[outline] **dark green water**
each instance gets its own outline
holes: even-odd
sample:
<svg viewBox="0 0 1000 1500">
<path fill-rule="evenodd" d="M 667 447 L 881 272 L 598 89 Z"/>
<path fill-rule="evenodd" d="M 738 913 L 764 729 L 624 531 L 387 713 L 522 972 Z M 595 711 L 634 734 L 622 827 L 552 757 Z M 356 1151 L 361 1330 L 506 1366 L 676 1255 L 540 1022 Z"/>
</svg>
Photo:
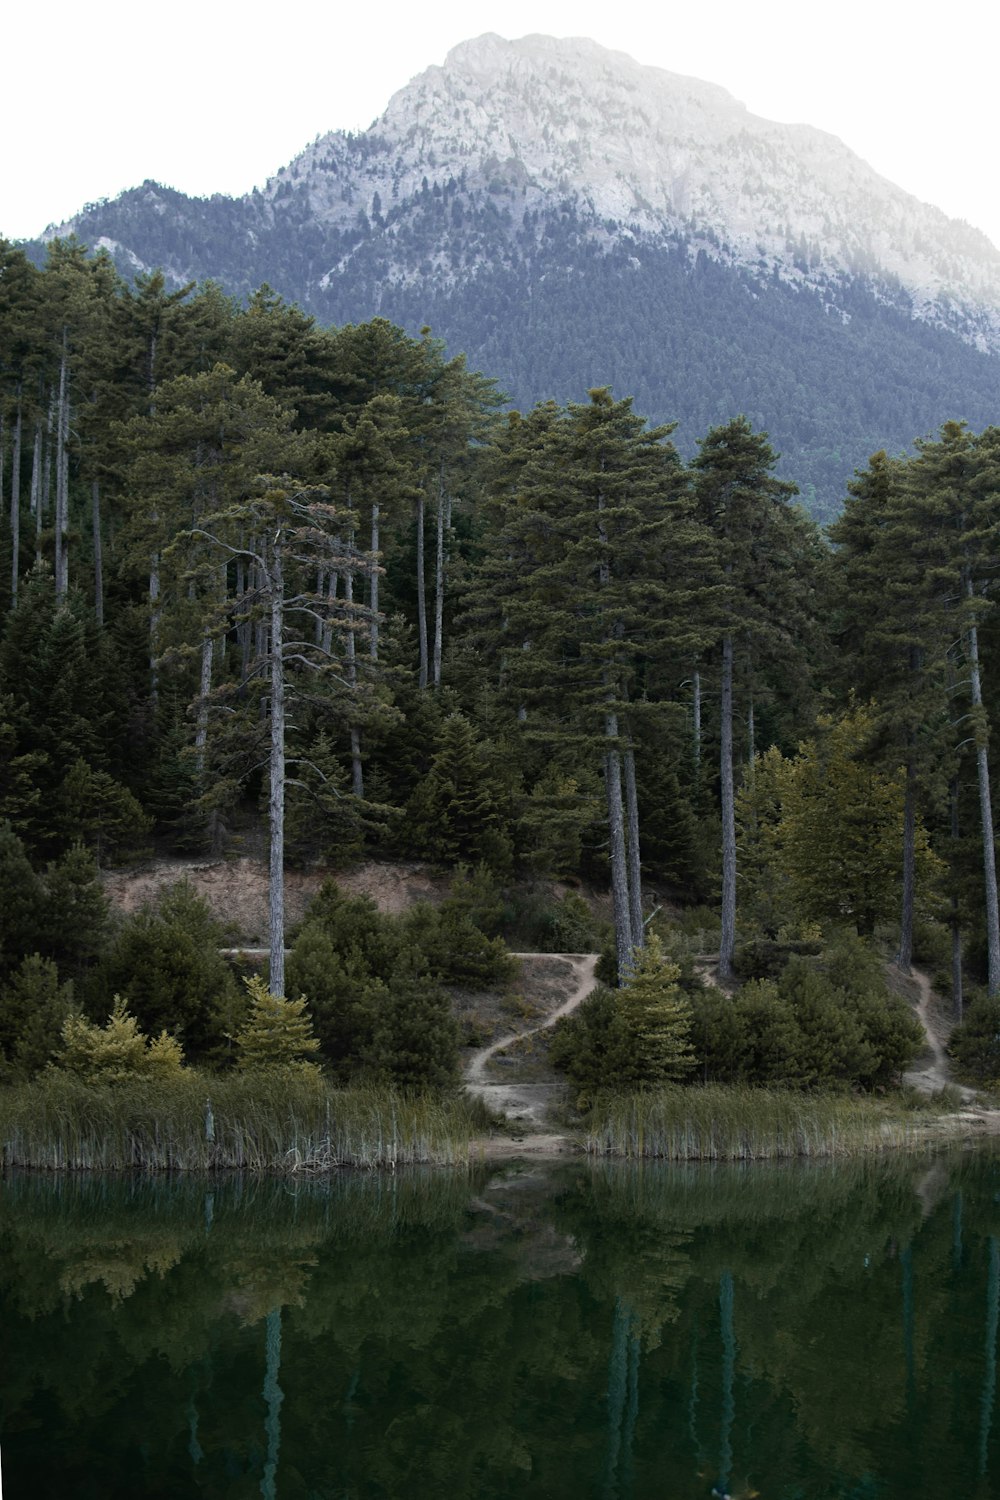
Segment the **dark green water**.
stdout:
<svg viewBox="0 0 1000 1500">
<path fill-rule="evenodd" d="M 972 1155 L 842 1167 L 688 1168 L 565 1165 L 546 1169 L 339 1178 L 330 1183 L 56 1181 L 20 1176 L 4 1183 L 0 1200 L 2 1342 L 0 1426 L 4 1500 L 183 1496 L 422 1500 L 710 1500 L 713 1490 L 765 1500 L 921 1500 L 1000 1496 L 1000 1413 L 996 1394 L 1000 1263 L 1000 1158 Z"/>
</svg>

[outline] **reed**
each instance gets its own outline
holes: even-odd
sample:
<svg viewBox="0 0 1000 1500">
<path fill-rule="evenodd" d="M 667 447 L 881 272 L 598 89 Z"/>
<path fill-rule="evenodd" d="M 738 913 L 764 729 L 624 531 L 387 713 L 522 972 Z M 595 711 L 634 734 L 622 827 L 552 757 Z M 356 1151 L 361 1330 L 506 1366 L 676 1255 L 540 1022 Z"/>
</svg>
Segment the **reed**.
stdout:
<svg viewBox="0 0 1000 1500">
<path fill-rule="evenodd" d="M 640 1094 L 622 1095 L 603 1094 L 594 1101 L 586 1123 L 584 1147 L 592 1155 L 694 1161 L 760 1160 L 861 1155 L 928 1143 L 928 1119 L 884 1101 L 766 1089 L 710 1086 L 699 1088 L 668 1087 Z"/>
<path fill-rule="evenodd" d="M 372 1087 L 337 1089 L 297 1077 L 264 1074 L 256 1077 L 208 1078 L 196 1075 L 174 1082 L 92 1087 L 66 1075 L 49 1075 L 26 1085 L 0 1090 L 0 1138 L 4 1166 L 71 1171 L 197 1171 L 229 1169 L 253 1172 L 320 1173 L 343 1167 L 393 1167 L 419 1163 L 464 1164 L 469 1160 L 469 1139 L 483 1126 L 476 1103 L 457 1095 L 409 1095 Z"/>
</svg>

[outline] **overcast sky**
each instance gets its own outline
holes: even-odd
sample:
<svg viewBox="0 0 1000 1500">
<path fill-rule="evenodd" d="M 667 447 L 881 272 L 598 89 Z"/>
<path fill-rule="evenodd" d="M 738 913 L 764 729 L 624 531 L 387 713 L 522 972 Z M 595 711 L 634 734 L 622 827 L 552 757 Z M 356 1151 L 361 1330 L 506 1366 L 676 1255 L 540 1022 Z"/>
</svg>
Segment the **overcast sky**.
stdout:
<svg viewBox="0 0 1000 1500">
<path fill-rule="evenodd" d="M 506 0 L 500 5 L 381 1 L 365 5 L 285 0 L 268 8 L 206 0 L 174 0 L 160 11 L 128 0 L 52 0 L 46 5 L 9 4 L 3 22 L 5 66 L 0 111 L 5 148 L 0 187 L 0 235 L 30 237 L 94 200 L 115 195 L 149 177 L 191 194 L 242 193 L 261 183 L 314 137 L 331 129 L 364 129 L 380 114 L 392 93 L 462 40 L 492 30 L 512 39 L 535 31 L 561 37 L 584 35 L 648 63 L 724 85 L 758 115 L 828 129 L 899 186 L 982 229 L 1000 246 L 1000 192 L 995 160 L 998 133 L 997 46 L 1000 41 L 1000 6 L 979 0 L 951 6 L 853 0 L 822 6 L 798 0 L 659 1 L 652 19 L 641 19 L 635 6 L 593 0 Z"/>
</svg>

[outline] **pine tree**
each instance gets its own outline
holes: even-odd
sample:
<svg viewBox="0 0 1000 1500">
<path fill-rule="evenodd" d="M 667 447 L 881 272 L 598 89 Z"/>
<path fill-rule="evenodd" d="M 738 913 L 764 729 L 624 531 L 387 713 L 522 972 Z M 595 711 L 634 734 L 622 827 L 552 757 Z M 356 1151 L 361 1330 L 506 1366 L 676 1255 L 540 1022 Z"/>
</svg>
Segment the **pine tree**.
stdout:
<svg viewBox="0 0 1000 1500">
<path fill-rule="evenodd" d="M 297 1075 L 308 1078 L 319 1078 L 318 1066 L 308 1059 L 319 1050 L 320 1043 L 313 1034 L 311 1019 L 306 1009 L 305 996 L 291 1001 L 276 993 L 258 976 L 252 976 L 245 981 L 250 1001 L 250 1010 L 245 1024 L 236 1035 L 237 1063 L 240 1069 L 246 1072 L 294 1071 Z"/>
<path fill-rule="evenodd" d="M 795 646 L 800 642 L 806 615 L 801 605 L 809 583 L 795 574 L 794 565 L 804 563 L 810 539 L 802 522 L 787 506 L 795 487 L 773 477 L 776 456 L 763 433 L 756 433 L 743 416 L 708 432 L 692 465 L 698 516 L 714 535 L 718 548 L 718 577 L 722 587 L 718 618 L 721 641 L 720 720 L 720 783 L 722 826 L 722 928 L 719 970 L 722 979 L 732 979 L 736 934 L 737 864 L 733 732 L 735 684 L 742 679 L 753 692 L 755 665 L 764 653 L 783 654 L 787 666 L 801 660 Z"/>
</svg>

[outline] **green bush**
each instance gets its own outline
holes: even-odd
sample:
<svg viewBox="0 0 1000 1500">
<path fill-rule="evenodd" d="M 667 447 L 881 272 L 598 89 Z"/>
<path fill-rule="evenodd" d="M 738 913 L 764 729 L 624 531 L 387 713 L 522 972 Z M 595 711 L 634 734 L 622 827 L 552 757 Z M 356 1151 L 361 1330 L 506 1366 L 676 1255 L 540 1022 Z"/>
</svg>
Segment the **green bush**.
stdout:
<svg viewBox="0 0 1000 1500">
<path fill-rule="evenodd" d="M 187 1053 L 203 1056 L 222 1046 L 226 1035 L 238 1024 L 244 1008 L 231 970 L 218 950 L 225 934 L 205 904 L 188 882 L 180 882 L 161 894 L 155 906 L 147 906 L 124 921 L 114 941 L 94 971 L 88 988 L 91 1014 L 100 1013 L 113 993 L 125 994 L 141 1027 L 151 1035 L 165 1029 L 178 1035 Z"/>
<path fill-rule="evenodd" d="M 249 1014 L 244 1025 L 235 1037 L 238 1068 L 244 1072 L 292 1072 L 305 1078 L 319 1078 L 319 1070 L 309 1057 L 319 1050 L 319 1043 L 313 1034 L 311 1019 L 307 1011 L 305 997 L 292 1000 L 271 994 L 261 976 L 253 976 L 245 981 L 251 1004 Z"/>
<path fill-rule="evenodd" d="M 112 1011 L 104 1028 L 91 1024 L 81 1015 L 70 1015 L 63 1025 L 61 1045 L 57 1051 L 55 1065 L 59 1070 L 74 1076 L 86 1084 L 103 1085 L 128 1083 L 140 1078 L 167 1083 L 181 1078 L 184 1072 L 180 1044 L 164 1031 L 155 1039 L 148 1038 L 141 1032 L 124 999 L 116 994 Z"/>
<path fill-rule="evenodd" d="M 981 992 L 972 1001 L 962 1022 L 952 1032 L 949 1044 L 949 1053 L 963 1075 L 977 1082 L 992 1083 L 1000 1078 L 1000 997 L 991 998 Z"/>
<path fill-rule="evenodd" d="M 550 1054 L 554 1065 L 582 1089 L 628 1089 L 653 1087 L 685 1076 L 695 1064 L 690 1038 L 692 1010 L 678 985 L 678 968 L 666 958 L 655 936 L 640 955 L 628 983 L 617 992 L 602 988 L 591 994 L 574 1015 L 557 1025 Z"/>
<path fill-rule="evenodd" d="M 36 953 L 25 958 L 0 988 L 0 1049 L 5 1077 L 31 1078 L 53 1060 L 60 1046 L 62 1029 L 72 1010 L 73 988 L 71 981 L 61 985 L 56 963 Z"/>
</svg>

